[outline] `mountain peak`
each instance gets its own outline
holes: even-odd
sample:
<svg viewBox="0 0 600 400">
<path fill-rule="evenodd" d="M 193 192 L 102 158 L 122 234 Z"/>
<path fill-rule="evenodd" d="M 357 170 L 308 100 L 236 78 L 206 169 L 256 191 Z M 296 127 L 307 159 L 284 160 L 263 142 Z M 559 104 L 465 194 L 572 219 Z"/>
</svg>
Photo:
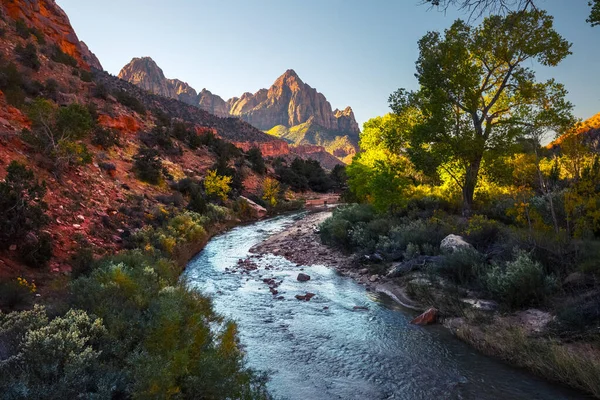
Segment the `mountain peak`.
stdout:
<svg viewBox="0 0 600 400">
<path fill-rule="evenodd" d="M 273 86 L 280 87 L 285 85 L 288 86 L 298 86 L 303 85 L 303 82 L 298 75 L 293 69 L 289 69 L 276 80 Z"/>
</svg>

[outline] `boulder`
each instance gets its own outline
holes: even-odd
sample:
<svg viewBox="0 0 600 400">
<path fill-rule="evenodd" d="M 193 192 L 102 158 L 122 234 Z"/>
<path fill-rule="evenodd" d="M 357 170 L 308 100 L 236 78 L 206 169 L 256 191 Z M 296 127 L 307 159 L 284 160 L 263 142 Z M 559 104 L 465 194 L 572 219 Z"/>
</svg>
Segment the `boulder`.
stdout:
<svg viewBox="0 0 600 400">
<path fill-rule="evenodd" d="M 441 241 L 440 248 L 442 251 L 453 252 L 460 250 L 475 250 L 473 246 L 469 243 L 462 237 L 458 235 L 450 234 L 445 238 Z"/>
<path fill-rule="evenodd" d="M 472 308 L 483 311 L 487 311 L 492 312 L 498 310 L 499 306 L 500 305 L 496 302 L 491 300 L 473 299 L 462 299 L 461 301 L 464 303 L 469 304 Z"/>
<path fill-rule="evenodd" d="M 432 324 L 436 322 L 438 317 L 439 311 L 435 308 L 430 308 L 422 314 L 411 321 L 410 323 L 415 325 L 419 325 L 423 326 Z"/>
<path fill-rule="evenodd" d="M 259 218 L 264 218 L 267 214 L 267 209 L 263 207 L 251 200 L 245 197 L 241 196 L 239 198 L 247 202 L 251 209 L 253 209 L 256 213 Z"/>
<path fill-rule="evenodd" d="M 375 281 L 379 280 L 379 275 L 375 274 L 376 275 L 372 275 L 369 279 L 370 282 L 377 282 Z"/>
<path fill-rule="evenodd" d="M 563 282 L 563 286 L 574 288 L 580 288 L 594 285 L 594 280 L 591 276 L 581 272 L 573 272 L 566 277 Z"/>
<path fill-rule="evenodd" d="M 305 282 L 310 280 L 312 278 L 308 275 L 303 273 L 299 273 L 297 277 L 297 280 L 301 282 Z"/>
</svg>

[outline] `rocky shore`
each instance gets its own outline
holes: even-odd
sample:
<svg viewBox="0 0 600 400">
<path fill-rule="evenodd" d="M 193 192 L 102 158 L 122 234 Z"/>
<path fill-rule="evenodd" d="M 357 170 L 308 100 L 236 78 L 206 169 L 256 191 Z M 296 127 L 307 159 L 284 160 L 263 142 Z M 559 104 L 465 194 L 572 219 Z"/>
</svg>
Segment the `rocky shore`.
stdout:
<svg viewBox="0 0 600 400">
<path fill-rule="evenodd" d="M 289 227 L 284 231 L 272 236 L 265 241 L 251 248 L 251 253 L 269 253 L 283 257 L 299 265 L 324 265 L 334 268 L 342 275 L 352 278 L 369 290 L 384 293 L 404 307 L 419 311 L 424 309 L 408 297 L 403 287 L 395 283 L 392 279 L 376 274 L 370 274 L 368 269 L 355 267 L 357 262 L 355 255 L 348 255 L 323 244 L 318 233 L 318 228 L 321 223 L 331 216 L 332 211 L 317 211 L 309 214 Z"/>
</svg>

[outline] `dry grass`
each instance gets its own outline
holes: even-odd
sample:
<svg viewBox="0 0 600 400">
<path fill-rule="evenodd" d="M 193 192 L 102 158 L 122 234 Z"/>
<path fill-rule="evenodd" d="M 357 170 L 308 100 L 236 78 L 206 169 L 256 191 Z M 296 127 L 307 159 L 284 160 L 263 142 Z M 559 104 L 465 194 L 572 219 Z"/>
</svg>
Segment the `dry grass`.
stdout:
<svg viewBox="0 0 600 400">
<path fill-rule="evenodd" d="M 562 383 L 577 389 L 590 393 L 600 399 L 600 348 L 591 344 L 563 344 L 553 340 L 528 337 L 522 329 L 497 323 L 483 328 L 465 327 L 456 330 L 456 335 L 461 339 L 477 348 L 485 354 L 503 359 L 510 363 L 527 369 L 544 378 Z"/>
</svg>

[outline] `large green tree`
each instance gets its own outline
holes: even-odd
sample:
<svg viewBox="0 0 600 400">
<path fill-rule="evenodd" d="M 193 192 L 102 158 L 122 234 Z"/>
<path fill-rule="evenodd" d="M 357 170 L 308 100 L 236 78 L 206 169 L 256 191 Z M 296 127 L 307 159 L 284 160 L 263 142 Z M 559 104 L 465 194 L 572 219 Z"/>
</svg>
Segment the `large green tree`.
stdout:
<svg viewBox="0 0 600 400">
<path fill-rule="evenodd" d="M 509 152 L 518 139 L 527 135 L 533 130 L 561 130 L 572 121 L 572 105 L 565 100 L 566 90 L 562 85 L 552 80 L 537 82 L 532 66 L 534 61 L 544 66 L 555 66 L 570 54 L 570 44 L 554 30 L 552 17 L 543 11 L 526 11 L 485 18 L 480 26 L 472 27 L 459 19 L 442 34 L 430 31 L 419 42 L 420 55 L 416 64 L 420 89 L 414 93 L 401 89 L 390 96 L 390 106 L 396 114 L 401 115 L 409 108 L 418 108 L 422 114 L 422 121 L 409 133 L 407 153 L 416 167 L 427 173 L 434 174 L 442 169 L 452 177 L 461 188 L 463 196 L 463 209 L 466 215 L 470 213 L 481 168 L 486 159 L 493 159 Z"/>
</svg>

